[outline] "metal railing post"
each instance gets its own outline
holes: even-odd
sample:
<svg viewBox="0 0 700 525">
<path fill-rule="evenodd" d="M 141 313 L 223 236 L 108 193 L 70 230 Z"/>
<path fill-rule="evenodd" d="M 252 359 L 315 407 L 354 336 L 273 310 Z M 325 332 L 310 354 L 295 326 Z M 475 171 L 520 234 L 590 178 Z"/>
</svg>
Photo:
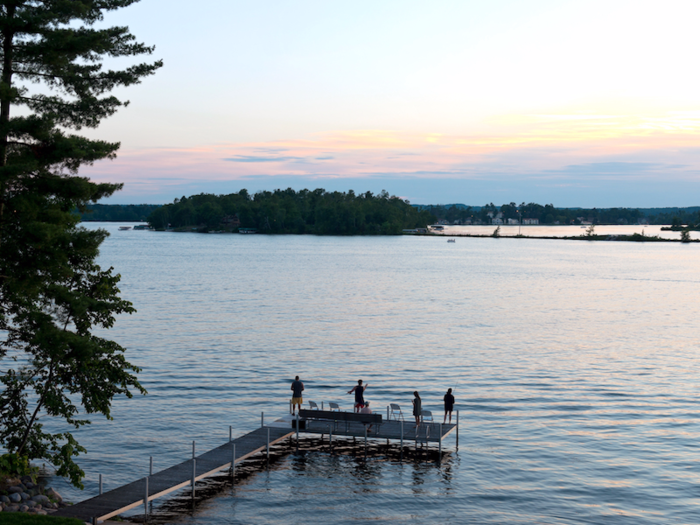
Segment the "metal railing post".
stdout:
<svg viewBox="0 0 700 525">
<path fill-rule="evenodd" d="M 99 495 L 102 495 L 103 493 L 103 479 L 102 474 L 99 474 Z"/>
<path fill-rule="evenodd" d="M 459 444 L 459 410 L 456 410 L 456 447 L 458 450 Z"/>
<path fill-rule="evenodd" d="M 268 463 L 269 463 L 270 451 L 270 429 L 268 426 L 267 431 L 267 436 L 266 451 L 266 455 Z"/>
<path fill-rule="evenodd" d="M 194 460 L 195 456 L 195 452 L 196 448 L 195 441 L 193 441 L 192 444 L 192 457 Z"/>
<path fill-rule="evenodd" d="M 443 426 L 441 423 L 439 426 L 439 454 L 441 455 L 442 442 L 443 430 Z"/>
<path fill-rule="evenodd" d="M 261 412 L 261 427 L 264 427 L 264 412 Z"/>
<path fill-rule="evenodd" d="M 195 493 L 196 473 L 196 459 L 193 458 L 192 481 L 191 479 L 192 498 L 194 501 L 195 497 Z"/>
<path fill-rule="evenodd" d="M 232 446 L 232 482 L 235 483 L 235 467 L 236 451 L 236 447 L 235 442 Z"/>
<path fill-rule="evenodd" d="M 149 474 L 149 476 L 152 476 L 153 474 L 153 456 L 150 456 Z"/>
<path fill-rule="evenodd" d="M 149 486 L 149 478 L 148 475 L 145 479 L 145 487 L 144 508 L 144 513 L 147 517 L 148 515 L 148 506 Z"/>
<path fill-rule="evenodd" d="M 296 432 L 297 446 L 298 448 L 299 440 L 299 415 L 297 412 L 296 417 Z"/>
<path fill-rule="evenodd" d="M 230 424 L 229 429 L 229 442 L 233 441 L 232 440 L 232 427 Z"/>
</svg>

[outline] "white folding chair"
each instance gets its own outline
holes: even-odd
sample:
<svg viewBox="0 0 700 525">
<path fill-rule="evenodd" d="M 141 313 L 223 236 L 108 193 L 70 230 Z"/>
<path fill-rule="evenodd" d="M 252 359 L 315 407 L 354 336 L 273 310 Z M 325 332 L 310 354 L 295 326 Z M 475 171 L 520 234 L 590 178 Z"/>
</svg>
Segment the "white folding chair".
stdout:
<svg viewBox="0 0 700 525">
<path fill-rule="evenodd" d="M 429 410 L 422 410 L 421 413 L 421 421 L 424 422 L 434 422 L 432 414 L 433 413 Z"/>
<path fill-rule="evenodd" d="M 340 411 L 340 408 L 338 404 L 333 402 L 329 402 L 328 404 L 330 412 L 331 411 Z"/>
<path fill-rule="evenodd" d="M 390 418 L 392 418 L 396 420 L 405 420 L 403 414 L 399 405 L 394 403 L 390 403 Z"/>
<path fill-rule="evenodd" d="M 311 410 L 319 410 L 319 408 L 316 402 L 312 401 L 308 401 L 310 411 Z"/>
</svg>

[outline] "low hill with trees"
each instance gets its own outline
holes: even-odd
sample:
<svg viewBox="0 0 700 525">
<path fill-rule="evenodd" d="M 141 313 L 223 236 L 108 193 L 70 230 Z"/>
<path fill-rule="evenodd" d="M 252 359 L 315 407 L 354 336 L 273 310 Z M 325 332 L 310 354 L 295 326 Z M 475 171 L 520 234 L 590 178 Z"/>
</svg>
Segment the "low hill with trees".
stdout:
<svg viewBox="0 0 700 525">
<path fill-rule="evenodd" d="M 513 202 L 497 206 L 492 203 L 481 206 L 469 206 L 462 204 L 434 205 L 416 205 L 420 209 L 429 212 L 439 220 L 444 220 L 451 223 L 491 224 L 491 218 L 499 214 L 504 221 L 508 219 L 537 219 L 540 224 L 581 224 L 582 222 L 596 224 L 638 224 L 636 223 L 690 225 L 700 223 L 700 207 L 680 208 L 650 208 L 646 209 L 632 208 L 557 208 L 552 204 L 542 205 L 535 203 L 525 203 L 517 204 Z"/>
<path fill-rule="evenodd" d="M 81 217 L 81 221 L 116 222 L 145 222 L 153 211 L 162 206 L 160 205 L 149 204 L 131 205 L 114 205 L 92 204 L 86 209 L 79 213 Z"/>
<path fill-rule="evenodd" d="M 351 190 L 347 192 L 327 192 L 323 189 L 296 191 L 290 188 L 285 190 L 264 191 L 251 195 L 244 189 L 237 193 L 226 195 L 201 194 L 182 198 L 154 210 L 147 220 L 156 229 L 172 228 L 177 230 L 218 231 L 236 231 L 240 229 L 254 229 L 262 233 L 282 233 L 332 235 L 400 234 L 403 229 L 423 228 L 436 220 L 428 211 L 415 209 L 408 201 L 390 195 L 385 191 L 375 195 L 370 192 L 356 194 Z"/>
</svg>

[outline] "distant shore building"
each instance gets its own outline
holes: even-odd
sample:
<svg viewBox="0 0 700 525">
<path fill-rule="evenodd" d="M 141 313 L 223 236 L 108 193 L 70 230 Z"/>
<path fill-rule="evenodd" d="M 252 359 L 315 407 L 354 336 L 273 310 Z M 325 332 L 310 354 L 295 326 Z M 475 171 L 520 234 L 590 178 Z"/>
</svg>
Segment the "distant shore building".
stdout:
<svg viewBox="0 0 700 525">
<path fill-rule="evenodd" d="M 539 223 L 539 219 L 535 218 L 526 218 L 522 219 L 522 224 L 525 225 L 538 225 Z"/>
</svg>

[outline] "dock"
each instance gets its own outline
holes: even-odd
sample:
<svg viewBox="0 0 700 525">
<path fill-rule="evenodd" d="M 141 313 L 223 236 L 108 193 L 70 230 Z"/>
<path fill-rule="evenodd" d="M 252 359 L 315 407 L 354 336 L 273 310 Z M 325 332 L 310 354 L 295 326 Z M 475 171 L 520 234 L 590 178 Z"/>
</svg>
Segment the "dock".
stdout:
<svg viewBox="0 0 700 525">
<path fill-rule="evenodd" d="M 213 475 L 223 470 L 231 468 L 235 445 L 235 464 L 255 454 L 264 451 L 267 447 L 287 438 L 293 434 L 291 427 L 264 426 L 214 449 L 162 471 L 68 507 L 62 508 L 51 516 L 77 518 L 87 522 L 103 521 L 139 506 L 147 507 L 147 502 L 192 485 L 197 481 Z"/>
<path fill-rule="evenodd" d="M 458 447 L 458 415 L 456 424 L 443 424 L 435 422 L 423 422 L 417 429 L 414 422 L 377 417 L 382 423 L 370 426 L 357 421 L 341 419 L 352 415 L 341 412 L 331 412 L 330 419 L 323 419 L 329 412 L 317 411 L 310 417 L 300 419 L 289 414 L 265 426 L 261 420 L 261 427 L 198 456 L 193 452 L 192 458 L 166 469 L 55 512 L 51 516 L 77 518 L 90 523 L 101 522 L 140 506 L 148 513 L 148 503 L 158 498 L 187 487 L 191 488 L 194 497 L 197 481 L 207 478 L 228 469 L 235 469 L 236 464 L 254 455 L 269 449 L 274 444 L 296 435 L 297 445 L 300 435 L 327 435 L 331 445 L 334 437 L 364 438 L 365 447 L 368 439 L 399 440 L 403 449 L 404 442 L 415 443 L 415 447 L 436 443 L 441 451 L 443 438 L 456 430 Z"/>
</svg>

